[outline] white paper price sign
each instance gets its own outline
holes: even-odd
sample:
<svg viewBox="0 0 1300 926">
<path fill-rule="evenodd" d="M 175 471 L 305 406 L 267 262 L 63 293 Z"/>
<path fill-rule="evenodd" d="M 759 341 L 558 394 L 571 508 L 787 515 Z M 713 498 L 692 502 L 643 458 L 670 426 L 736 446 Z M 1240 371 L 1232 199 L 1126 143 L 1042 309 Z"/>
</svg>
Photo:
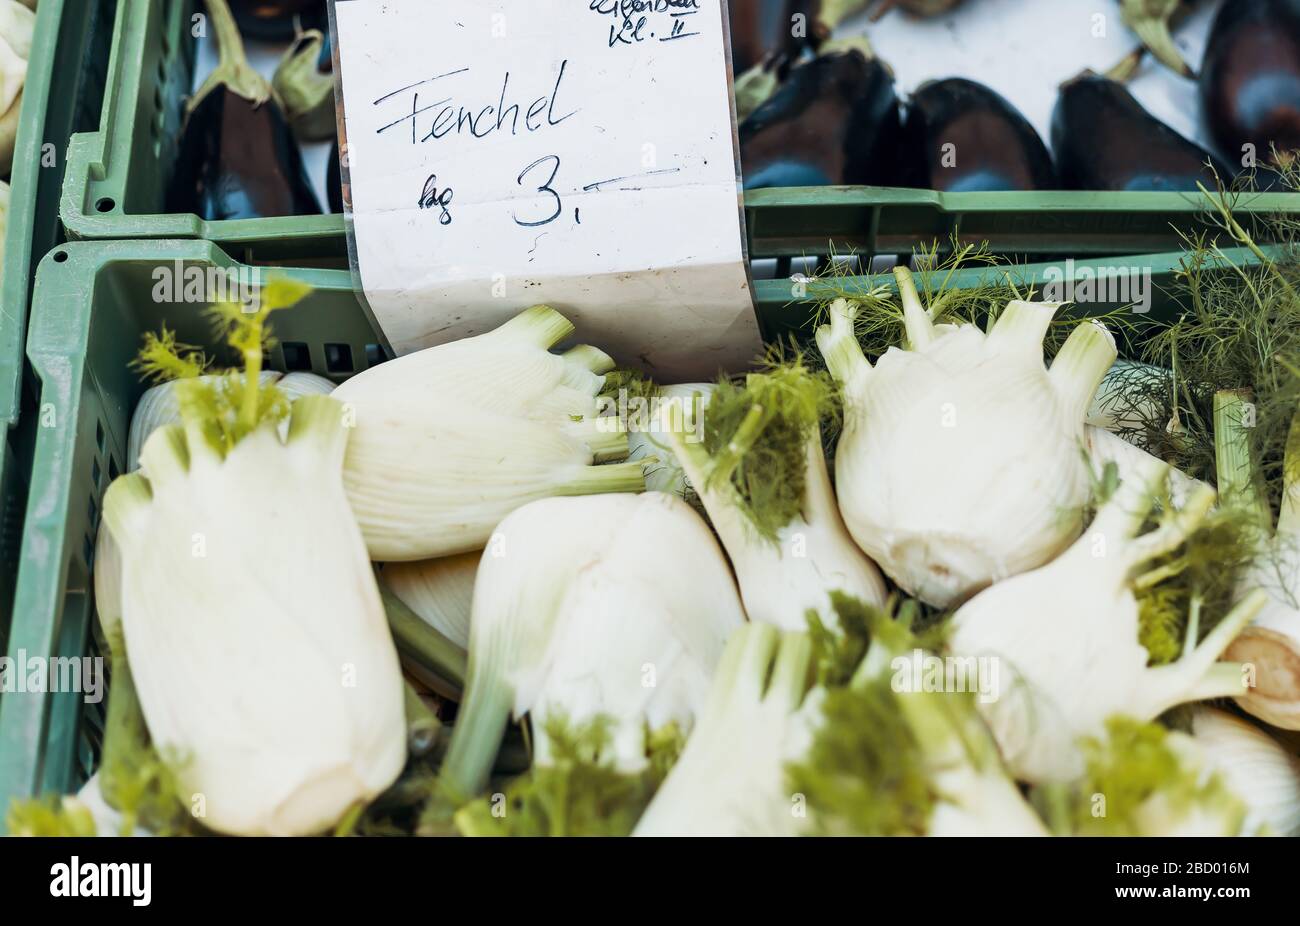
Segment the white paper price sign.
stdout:
<svg viewBox="0 0 1300 926">
<path fill-rule="evenodd" d="M 335 10 L 350 180 L 354 256 L 367 301 L 392 346 L 399 354 L 490 330 L 530 304 L 548 303 L 572 318 L 581 338 L 666 381 L 707 377 L 746 366 L 761 348 L 745 267 L 721 0 L 336 0 Z"/>
</svg>

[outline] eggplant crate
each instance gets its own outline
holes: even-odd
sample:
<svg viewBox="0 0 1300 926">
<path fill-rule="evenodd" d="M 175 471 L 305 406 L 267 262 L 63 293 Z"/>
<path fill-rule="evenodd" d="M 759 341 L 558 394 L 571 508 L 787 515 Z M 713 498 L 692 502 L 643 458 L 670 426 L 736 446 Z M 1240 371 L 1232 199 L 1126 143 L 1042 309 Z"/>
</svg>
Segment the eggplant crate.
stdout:
<svg viewBox="0 0 1300 926">
<path fill-rule="evenodd" d="M 214 241 L 243 262 L 346 266 L 347 253 L 344 218 L 340 215 L 206 221 L 193 214 L 162 213 L 175 162 L 184 99 L 193 85 L 196 41 L 191 32 L 191 16 L 201 8 L 201 0 L 118 0 L 107 90 L 98 130 L 76 134 L 72 141 L 60 209 L 70 239 L 198 238 Z M 987 242 L 996 253 L 1032 256 L 1150 254 L 1179 248 L 1180 234 L 1204 228 L 1203 201 L 1195 194 L 1172 192 L 1113 193 L 1083 192 L 942 193 L 919 190 L 863 187 L 814 187 L 749 191 L 744 197 L 750 257 L 785 258 L 854 251 L 863 256 L 910 253 L 916 245 L 958 237 L 973 243 Z M 1238 212 L 1300 213 L 1300 194 L 1276 193 L 1251 196 L 1238 204 Z"/>
<path fill-rule="evenodd" d="M 145 335 L 166 325 L 183 342 L 199 346 L 223 363 L 232 360 L 213 341 L 203 302 L 179 300 L 184 288 L 167 285 L 202 272 L 205 278 L 262 283 L 270 272 L 308 283 L 314 291 L 294 309 L 276 314 L 272 322 L 278 343 L 270 353 L 269 365 L 280 370 L 310 370 L 338 381 L 383 360 L 373 330 L 353 292 L 350 272 L 330 269 L 265 269 L 240 265 L 214 243 L 194 240 L 71 242 L 49 253 L 39 268 L 26 355 L 38 382 L 42 426 L 36 430 L 31 486 L 21 544 L 13 627 L 6 654 L 13 661 L 96 656 L 92 568 L 103 491 L 122 470 L 131 414 L 145 388 L 129 366 Z M 0 808 L 14 797 L 75 789 L 96 766 L 104 703 L 76 690 L 14 690 L 0 695 Z M 789 281 L 759 281 L 757 301 L 768 330 L 795 329 L 810 316 L 808 306 L 792 306 Z M 1166 315 L 1176 306 L 1171 290 L 1182 254 L 1169 252 L 1136 260 L 1150 274 L 1153 316 Z M 960 271 L 950 284 L 969 288 L 1004 279 L 1005 270 Z M 1022 282 L 1051 280 L 1058 266 L 1040 264 L 1017 267 L 1016 276 Z M 1082 261 L 1074 266 L 1075 279 L 1098 273 L 1101 262 Z M 889 285 L 894 278 L 850 279 L 850 285 Z M 1115 303 L 1090 303 L 1089 311 L 1110 311 Z M 1234 251 L 1233 260 L 1249 259 Z"/>
<path fill-rule="evenodd" d="M 0 462 L 0 652 L 4 644 L 9 623 L 23 513 L 30 471 L 35 422 L 34 387 L 24 356 L 27 317 L 36 266 L 46 253 L 64 240 L 57 206 L 66 165 L 65 152 L 70 133 L 92 127 L 98 115 L 107 67 L 114 0 L 91 4 L 69 0 L 45 0 L 39 6 L 22 97 L 10 182 L 11 186 L 0 271 L 0 416 L 5 430 Z"/>
</svg>

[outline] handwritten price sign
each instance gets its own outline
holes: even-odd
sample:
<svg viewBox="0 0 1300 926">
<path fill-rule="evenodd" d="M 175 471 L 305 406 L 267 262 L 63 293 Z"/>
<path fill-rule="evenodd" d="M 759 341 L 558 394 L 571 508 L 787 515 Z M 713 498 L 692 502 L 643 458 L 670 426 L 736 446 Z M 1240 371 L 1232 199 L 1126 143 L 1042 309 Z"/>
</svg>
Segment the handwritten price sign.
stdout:
<svg viewBox="0 0 1300 926">
<path fill-rule="evenodd" d="M 476 0 L 472 4 L 416 0 L 336 0 L 334 9 L 341 68 L 355 259 L 364 293 L 392 348 L 402 353 L 489 330 L 527 306 L 545 301 L 572 317 L 582 338 L 665 380 L 700 378 L 747 365 L 760 348 L 745 269 L 722 0 Z"/>
</svg>

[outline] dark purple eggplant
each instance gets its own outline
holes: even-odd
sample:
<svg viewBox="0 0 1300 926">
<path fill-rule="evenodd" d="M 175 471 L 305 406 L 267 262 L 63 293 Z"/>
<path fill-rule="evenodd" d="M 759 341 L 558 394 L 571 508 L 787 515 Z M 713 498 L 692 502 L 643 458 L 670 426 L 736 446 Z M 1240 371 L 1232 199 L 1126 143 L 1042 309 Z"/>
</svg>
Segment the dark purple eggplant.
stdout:
<svg viewBox="0 0 1300 926">
<path fill-rule="evenodd" d="M 317 71 L 322 74 L 332 73 L 332 33 L 328 27 L 328 22 L 321 29 L 323 33 L 323 41 L 317 63 Z"/>
<path fill-rule="evenodd" d="M 728 4 L 734 75 L 739 75 L 760 64 L 767 64 L 783 73 L 796 62 L 806 49 L 821 39 L 817 31 L 818 15 L 822 0 L 737 0 Z"/>
<path fill-rule="evenodd" d="M 1036 190 L 1052 189 L 1057 185 L 1051 158 L 1041 138 L 1018 110 L 1002 96 L 982 84 L 962 78 L 951 78 L 923 83 L 912 96 L 904 123 L 900 150 L 900 182 L 908 186 L 952 192 Z"/>
<path fill-rule="evenodd" d="M 341 185 L 340 153 L 339 141 L 335 138 L 330 154 L 327 166 L 326 183 L 328 202 L 331 213 L 339 214 L 344 212 Z"/>
<path fill-rule="evenodd" d="M 279 42 L 292 40 L 299 29 L 316 28 L 328 30 L 328 19 L 325 0 L 229 0 L 233 14 L 241 32 L 250 38 L 265 41 Z"/>
<path fill-rule="evenodd" d="M 914 17 L 929 18 L 944 14 L 950 11 L 960 4 L 963 0 L 880 0 L 873 9 L 871 17 L 873 21 L 877 21 L 890 11 L 896 7 L 901 9 Z"/>
<path fill-rule="evenodd" d="M 1214 189 L 1217 176 L 1230 180 L 1230 173 L 1211 154 L 1150 115 L 1121 83 L 1090 72 L 1085 72 L 1061 86 L 1052 119 L 1052 146 L 1062 184 L 1069 189 L 1108 191 L 1196 191 L 1198 182 Z"/>
<path fill-rule="evenodd" d="M 1224 161 L 1249 167 L 1248 151 L 1262 167 L 1272 162 L 1274 147 L 1288 163 L 1300 145 L 1300 0 L 1229 0 L 1221 6 L 1212 25 L 1199 80 L 1201 107 L 1214 146 Z"/>
<path fill-rule="evenodd" d="M 889 185 L 894 182 L 895 153 L 900 129 L 899 101 L 895 93 L 893 75 L 883 63 L 854 49 L 823 55 L 793 69 L 779 89 L 738 127 L 745 188 L 850 184 Z"/>
<path fill-rule="evenodd" d="M 220 63 L 189 102 L 166 207 L 169 212 L 193 212 L 207 221 L 321 213 L 320 205 L 310 185 L 294 135 L 265 78 L 248 65 L 239 33 L 226 0 L 206 0 L 219 47 Z"/>
</svg>

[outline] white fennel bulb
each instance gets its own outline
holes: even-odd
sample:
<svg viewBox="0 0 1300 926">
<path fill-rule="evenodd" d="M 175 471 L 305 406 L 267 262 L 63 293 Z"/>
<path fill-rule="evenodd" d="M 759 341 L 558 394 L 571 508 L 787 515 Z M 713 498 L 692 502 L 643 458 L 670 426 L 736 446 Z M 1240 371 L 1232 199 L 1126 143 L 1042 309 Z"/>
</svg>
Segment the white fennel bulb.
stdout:
<svg viewBox="0 0 1300 926">
<path fill-rule="evenodd" d="M 633 836 L 727 836 L 798 835 L 804 823 L 798 804 L 786 784 L 785 767 L 794 750 L 790 743 L 806 740 L 800 708 L 808 689 L 812 645 L 807 634 L 781 631 L 769 624 L 748 624 L 734 631 L 718 666 L 708 698 L 678 760 L 637 823 Z"/>
<path fill-rule="evenodd" d="M 482 552 L 476 551 L 434 559 L 384 564 L 382 580 L 400 600 L 420 618 L 448 639 L 463 649 L 468 646 L 474 584 Z"/>
<path fill-rule="evenodd" d="M 1141 479 L 1141 469 L 1157 459 L 1151 454 L 1122 437 L 1106 429 L 1090 425 L 1085 428 L 1085 446 L 1096 473 L 1103 474 L 1107 464 L 1114 464 L 1116 477 L 1121 480 L 1128 478 Z M 1180 507 L 1206 483 L 1191 477 L 1174 467 L 1169 468 L 1169 490 L 1172 503 Z"/>
<path fill-rule="evenodd" d="M 1263 592 L 1252 593 L 1224 617 L 1203 641 L 1172 664 L 1148 667 L 1149 654 L 1139 641 L 1139 610 L 1130 579 L 1134 569 L 1178 547 L 1207 514 L 1216 496 L 1207 486 L 1196 490 L 1182 509 L 1166 514 L 1160 527 L 1136 537 L 1166 476 L 1167 466 L 1154 459 L 1119 485 L 1082 537 L 1050 564 L 992 585 L 959 608 L 951 621 L 950 651 L 958 656 L 997 658 L 1001 668 L 998 694 L 980 705 L 1007 762 L 1017 777 L 1031 782 L 1068 781 L 1082 772 L 1081 739 L 1102 734 L 1106 720 L 1116 714 L 1147 721 L 1183 702 L 1239 695 L 1244 684 L 1241 665 L 1215 662 L 1263 604 Z M 1197 638 L 1197 615 L 1192 614 L 1187 640 Z"/>
<path fill-rule="evenodd" d="M 406 759 L 401 673 L 365 548 L 342 488 L 341 464 L 348 433 L 340 404 L 326 397 L 307 397 L 294 404 L 287 443 L 280 440 L 272 422 L 259 425 L 223 455 L 195 425 L 163 427 L 147 440 L 140 459 L 148 478 L 135 473 L 115 480 L 105 498 L 105 517 L 120 548 L 122 624 L 137 690 L 150 734 L 160 752 L 182 757 L 178 773 L 188 792 L 205 796 L 207 826 L 234 834 L 311 834 L 328 828 L 354 805 L 367 802 L 393 782 Z"/>
<path fill-rule="evenodd" d="M 159 427 L 182 422 L 177 392 L 179 380 L 171 380 L 150 387 L 143 393 L 132 415 L 128 433 L 126 456 L 126 472 L 133 472 L 139 468 L 140 451 L 148 437 Z M 97 615 L 106 633 L 110 633 L 120 620 L 120 559 L 110 533 L 102 522 L 97 530 L 93 577 Z M 281 373 L 277 371 L 263 371 L 258 375 L 261 386 L 275 385 L 290 403 L 305 395 L 327 395 L 334 390 L 334 384 L 326 378 L 308 372 Z M 288 421 L 284 419 L 279 426 L 280 437 L 287 437 Z M 215 382 L 216 376 L 202 377 L 209 382 Z"/>
<path fill-rule="evenodd" d="M 1256 556 L 1240 579 L 1241 594 L 1262 588 L 1268 598 L 1251 626 L 1240 635 L 1228 652 L 1228 656 L 1253 668 L 1252 684 L 1238 702 L 1244 710 L 1282 729 L 1300 730 L 1300 441 L 1288 440 L 1283 463 L 1283 492 L 1275 530 L 1271 508 L 1262 494 L 1248 435 L 1253 409 L 1246 394 L 1223 390 L 1214 396 L 1214 435 L 1217 479 L 1224 501 L 1254 512 L 1258 527 Z M 1290 433 L 1300 434 L 1294 422 Z"/>
<path fill-rule="evenodd" d="M 1244 832 L 1283 836 L 1300 836 L 1300 758 L 1290 752 L 1263 730 L 1238 716 L 1219 709 L 1204 707 L 1196 710 L 1192 717 L 1192 736 L 1207 765 L 1220 774 L 1231 791 L 1244 802 L 1249 812 L 1243 827 Z"/>
<path fill-rule="evenodd" d="M 714 388 L 714 384 L 702 383 L 664 385 L 651 397 L 644 400 L 649 409 L 643 420 L 639 417 L 628 426 L 629 461 L 638 461 L 653 457 L 655 462 L 647 466 L 645 474 L 646 490 L 672 493 L 684 498 L 693 490 L 684 470 L 675 455 L 670 435 L 674 405 L 681 410 L 681 418 L 687 431 L 697 436 L 702 428 L 704 412 Z"/>
<path fill-rule="evenodd" d="M 306 371 L 295 371 L 284 374 L 275 384 L 290 402 L 307 395 L 330 395 L 336 389 L 336 384 L 328 378 Z"/>
<path fill-rule="evenodd" d="M 182 375 L 176 394 L 184 424 L 156 429 L 141 449 L 141 472 L 122 475 L 105 492 L 103 516 L 122 563 L 117 601 L 133 684 L 152 746 L 172 767 L 180 793 L 202 798 L 206 827 L 231 834 L 308 834 L 322 831 L 387 788 L 405 764 L 406 736 L 401 672 L 372 568 L 343 487 L 342 463 L 350 431 L 343 406 L 327 396 L 308 396 L 292 404 L 258 377 L 266 342 L 266 315 L 301 300 L 308 288 L 283 280 L 266 284 L 258 311 L 247 314 L 238 304 L 218 304 L 213 312 L 243 358 L 245 372 L 203 377 L 201 357 L 180 355 L 173 336 L 148 337 L 140 358 L 144 373 Z M 289 413 L 288 438 L 280 438 L 276 424 Z"/>
<path fill-rule="evenodd" d="M 8 217 L 10 205 L 11 191 L 8 182 L 0 181 L 0 264 L 4 260 L 4 240 L 7 235 Z"/>
<path fill-rule="evenodd" d="M 832 390 L 830 382 L 795 363 L 747 377 L 743 385 L 724 382 L 717 387 L 705 414 L 703 435 L 686 430 L 680 412 L 673 410 L 669 434 L 676 457 L 697 493 L 731 560 L 748 617 L 789 630 L 806 629 L 808 611 L 816 612 L 824 624 L 834 619 L 829 596 L 837 591 L 880 605 L 887 593 L 880 572 L 849 536 L 836 502 L 821 444 L 820 420 Z"/>
<path fill-rule="evenodd" d="M 597 757 L 622 771 L 636 771 L 647 761 L 646 737 L 670 724 L 689 729 L 729 633 L 744 622 L 743 611 L 724 557 L 708 527 L 690 506 L 671 494 L 645 493 L 540 500 L 517 509 L 498 525 L 480 563 L 474 588 L 466 689 L 441 774 L 445 789 L 458 801 L 474 796 L 485 786 L 509 716 L 529 715 L 539 763 L 548 760 L 548 717 L 578 727 L 601 717 L 608 722 L 609 754 Z"/>
<path fill-rule="evenodd" d="M 0 0 L 0 175 L 8 175 L 11 169 L 23 94 L 34 34 L 36 17 L 32 11 L 15 0 Z"/>
<path fill-rule="evenodd" d="M 855 306 L 842 299 L 831 305 L 831 323 L 817 330 L 817 343 L 832 373 L 843 385 L 845 397 L 844 427 L 836 453 L 836 486 L 844 519 L 856 543 L 906 592 L 940 608 L 955 605 L 992 582 L 1029 570 L 1051 559 L 1078 535 L 1090 485 L 1088 465 L 1081 452 L 1085 411 L 1116 354 L 1113 339 L 1102 324 L 1087 320 L 1073 330 L 1048 370 L 1043 360 L 1043 340 L 1058 305 L 1011 301 L 986 333 L 973 325 L 936 325 L 922 304 L 909 271 L 897 267 L 908 348 L 890 347 L 873 367 L 864 356 L 854 333 Z"/>
<path fill-rule="evenodd" d="M 627 438 L 614 419 L 599 419 L 597 397 L 613 361 L 597 349 L 582 345 L 559 355 L 547 349 L 570 334 L 573 326 L 553 309 L 538 305 L 487 334 L 413 353 L 366 370 L 339 386 L 332 395 L 347 405 L 354 427 L 345 462 L 344 484 L 372 558 L 381 561 L 417 560 L 483 549 L 501 518 L 528 502 L 547 497 L 641 490 L 645 486 L 639 462 L 593 466 L 627 456 Z"/>
</svg>

